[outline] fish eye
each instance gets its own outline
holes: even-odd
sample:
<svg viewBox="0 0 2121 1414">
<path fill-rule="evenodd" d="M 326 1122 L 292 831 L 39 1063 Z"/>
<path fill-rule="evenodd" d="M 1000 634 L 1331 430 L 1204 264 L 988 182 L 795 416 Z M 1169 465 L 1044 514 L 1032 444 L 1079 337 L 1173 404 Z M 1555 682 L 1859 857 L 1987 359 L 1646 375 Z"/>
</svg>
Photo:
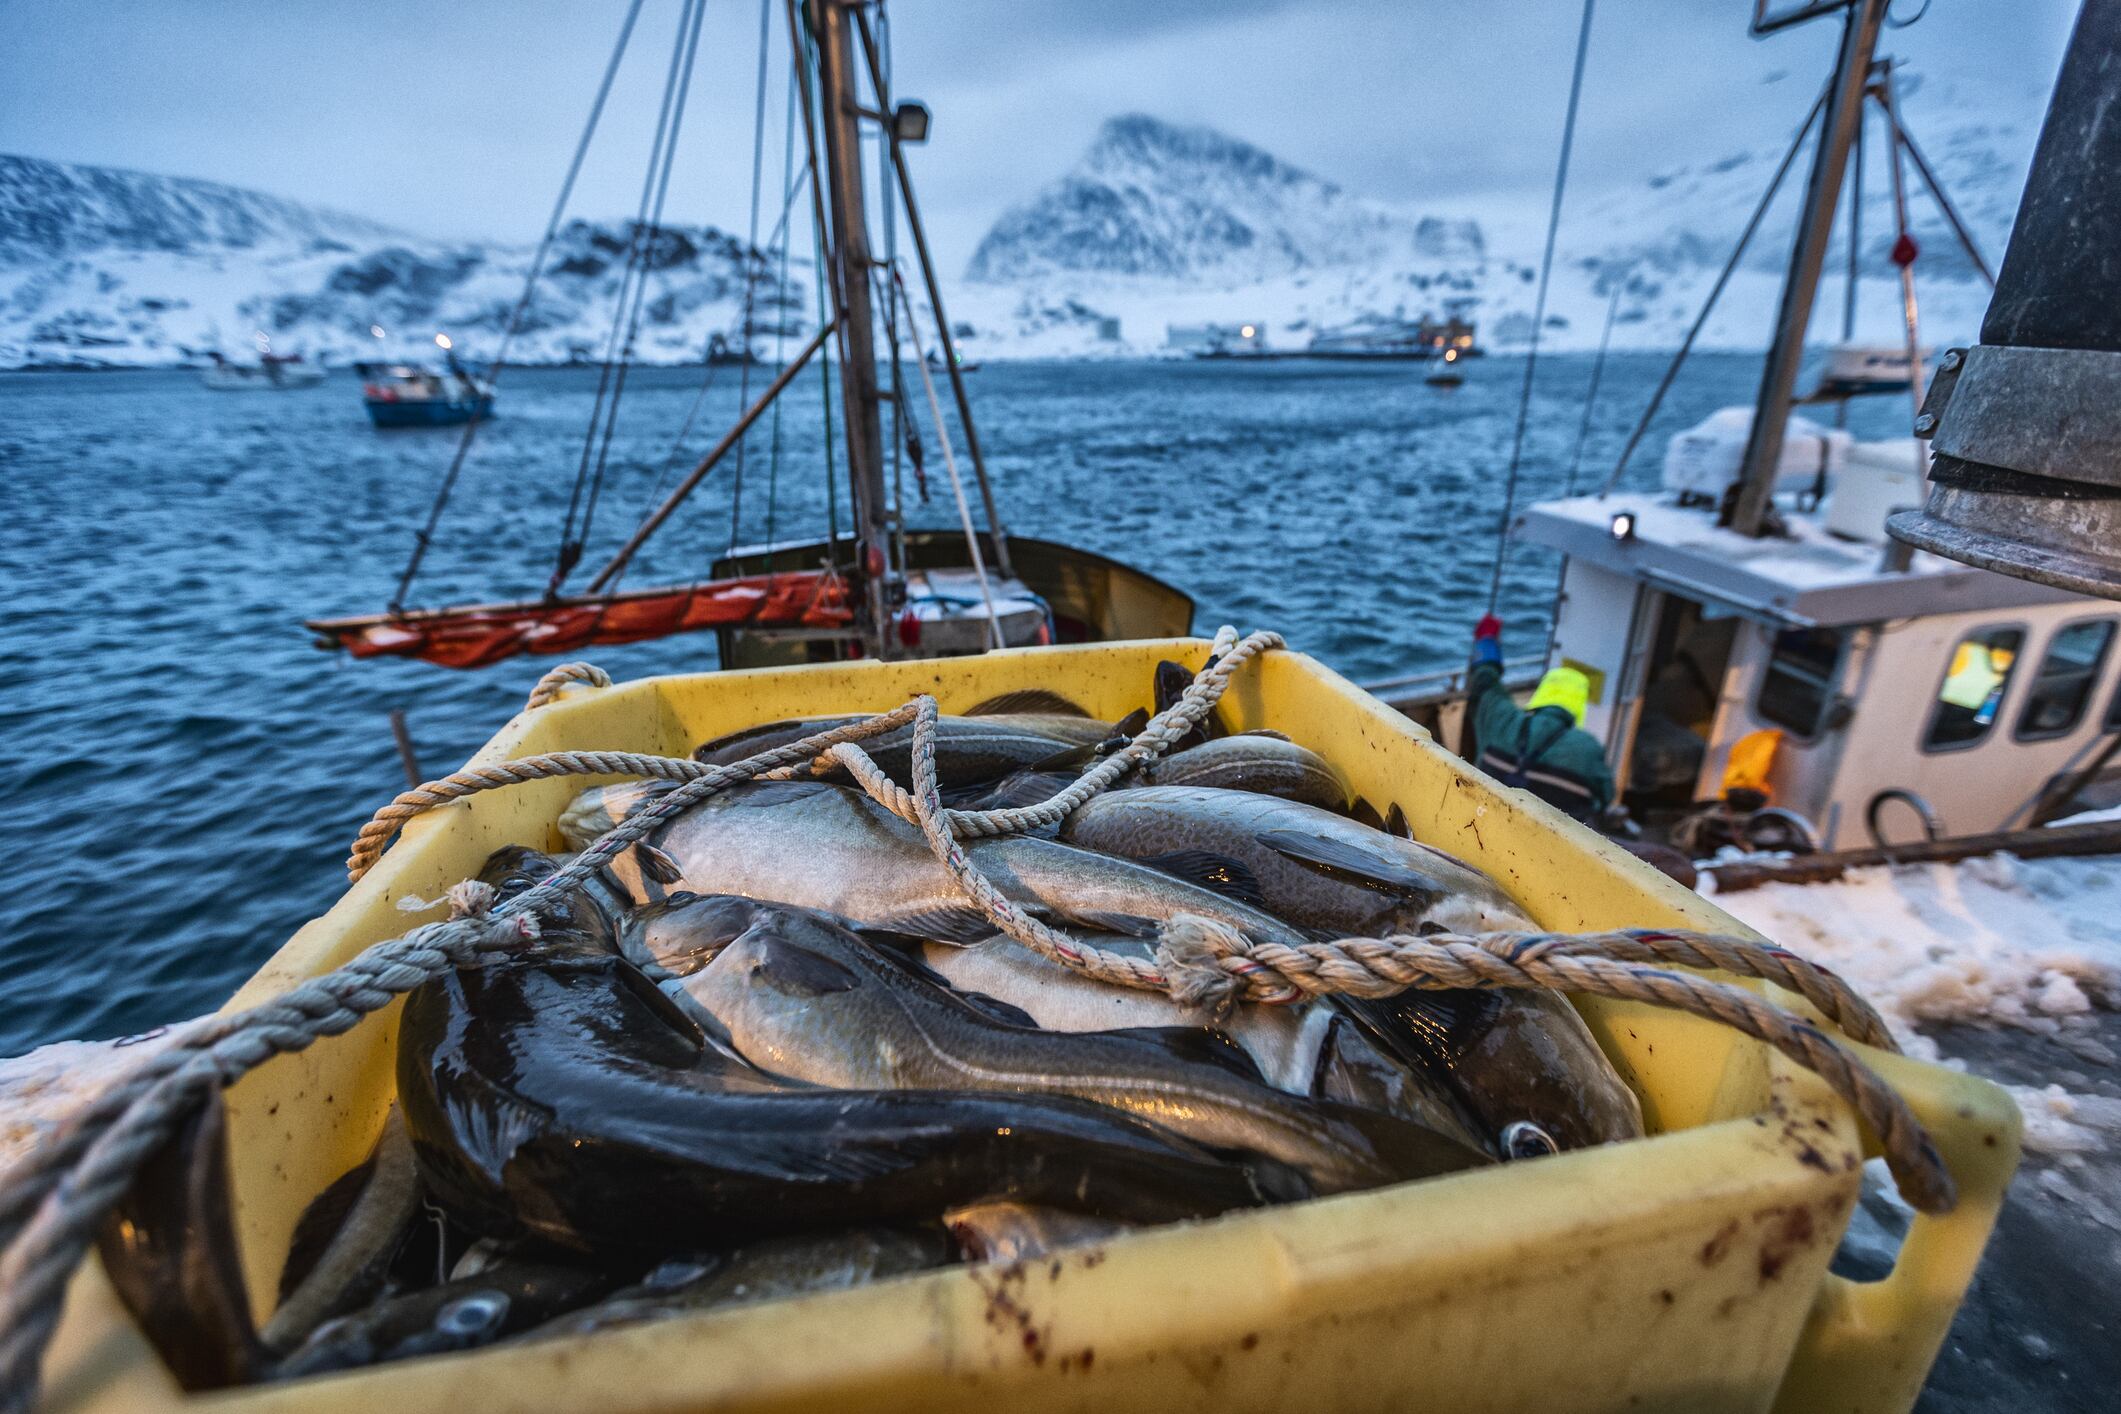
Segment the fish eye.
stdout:
<svg viewBox="0 0 2121 1414">
<path fill-rule="evenodd" d="M 496 1328 L 505 1317 L 510 1303 L 506 1293 L 483 1289 L 447 1303 L 437 1314 L 436 1327 L 443 1333 L 459 1336 L 474 1336 L 484 1334 Z"/>
<path fill-rule="evenodd" d="M 1519 1120 L 1506 1125 L 1499 1136 L 1504 1160 L 1517 1160 L 1552 1155 L 1560 1152 L 1559 1145 L 1543 1128 L 1531 1122 Z"/>
</svg>

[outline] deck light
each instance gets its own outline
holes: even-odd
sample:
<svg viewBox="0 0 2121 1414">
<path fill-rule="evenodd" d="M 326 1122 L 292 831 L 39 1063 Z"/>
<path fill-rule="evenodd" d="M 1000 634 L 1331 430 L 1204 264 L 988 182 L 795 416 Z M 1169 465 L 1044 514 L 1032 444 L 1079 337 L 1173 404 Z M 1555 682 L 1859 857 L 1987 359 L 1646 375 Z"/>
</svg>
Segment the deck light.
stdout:
<svg viewBox="0 0 2121 1414">
<path fill-rule="evenodd" d="M 379 325 L 372 324 L 369 329 L 370 334 L 378 340 L 386 338 L 386 331 Z"/>
<path fill-rule="evenodd" d="M 1633 511 L 1621 511 L 1612 516 L 1609 528 L 1613 539 L 1617 542 L 1625 543 L 1631 541 L 1635 536 L 1637 517 Z"/>
<path fill-rule="evenodd" d="M 930 111 L 925 104 L 917 101 L 906 101 L 897 105 L 892 116 L 892 128 L 895 139 L 900 143 L 917 144 L 927 141 L 931 120 Z"/>
<path fill-rule="evenodd" d="M 445 334 L 438 333 L 434 337 L 434 341 L 437 346 L 445 351 L 449 350 L 453 347 L 451 339 Z"/>
</svg>

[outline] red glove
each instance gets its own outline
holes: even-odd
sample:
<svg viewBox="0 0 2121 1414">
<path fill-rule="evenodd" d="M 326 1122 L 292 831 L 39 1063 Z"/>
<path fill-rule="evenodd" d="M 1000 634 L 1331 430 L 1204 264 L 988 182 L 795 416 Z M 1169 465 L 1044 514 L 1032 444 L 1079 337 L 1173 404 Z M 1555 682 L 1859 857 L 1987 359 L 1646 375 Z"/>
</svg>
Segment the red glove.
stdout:
<svg viewBox="0 0 2121 1414">
<path fill-rule="evenodd" d="M 1474 631 L 1475 641 L 1498 638 L 1502 630 L 1502 621 L 1495 615 L 1490 613 L 1483 616 L 1478 622 Z"/>
</svg>

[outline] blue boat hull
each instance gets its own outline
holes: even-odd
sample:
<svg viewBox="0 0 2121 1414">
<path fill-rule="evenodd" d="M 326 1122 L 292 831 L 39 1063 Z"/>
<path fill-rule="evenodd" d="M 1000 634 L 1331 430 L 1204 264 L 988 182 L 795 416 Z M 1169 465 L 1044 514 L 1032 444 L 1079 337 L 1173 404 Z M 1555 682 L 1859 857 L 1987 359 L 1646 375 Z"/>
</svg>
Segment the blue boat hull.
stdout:
<svg viewBox="0 0 2121 1414">
<path fill-rule="evenodd" d="M 364 399 L 365 405 L 375 426 L 379 428 L 423 427 L 456 425 L 492 416 L 493 398 L 489 395 L 475 399 L 441 400 L 394 400 Z"/>
</svg>

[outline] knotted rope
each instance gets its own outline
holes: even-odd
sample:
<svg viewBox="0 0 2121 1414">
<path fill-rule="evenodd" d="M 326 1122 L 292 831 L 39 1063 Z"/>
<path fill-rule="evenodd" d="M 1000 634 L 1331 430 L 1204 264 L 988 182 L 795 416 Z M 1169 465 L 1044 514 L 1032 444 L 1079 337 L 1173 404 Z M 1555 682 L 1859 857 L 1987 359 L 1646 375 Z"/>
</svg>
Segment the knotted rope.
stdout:
<svg viewBox="0 0 2121 1414">
<path fill-rule="evenodd" d="M 917 825 L 934 853 L 1001 933 L 1081 975 L 1221 1010 L 1240 1001 L 1274 1005 L 1336 993 L 1382 997 L 1410 988 L 1541 987 L 1669 1005 L 1725 1023 L 1780 1050 L 1846 1098 L 1880 1141 L 1904 1195 L 1926 1213 L 1950 1209 L 1954 1184 L 1914 1114 L 1872 1071 L 1825 1032 L 1740 988 L 1650 964 L 1700 967 L 1767 979 L 1798 993 L 1857 1041 L 1891 1048 L 1882 1020 L 1835 975 L 1783 950 L 1737 937 L 1670 930 L 1352 938 L 1292 946 L 1250 939 L 1211 919 L 1177 916 L 1162 929 L 1155 962 L 1097 949 L 1032 919 L 982 876 L 959 842 L 1048 826 L 1164 751 L 1208 717 L 1239 667 L 1284 641 L 1262 632 L 1240 641 L 1228 627 L 1217 635 L 1210 661 L 1176 703 L 1066 789 L 1036 806 L 981 813 L 944 808 L 935 765 L 938 706 L 930 696 L 725 766 L 626 752 L 561 752 L 467 769 L 400 794 L 362 829 L 347 864 L 351 879 L 363 877 L 402 823 L 435 806 L 514 783 L 570 775 L 640 775 L 678 783 L 603 835 L 548 879 L 504 902 L 475 881 L 450 890 L 452 917 L 372 947 L 342 966 L 244 1013 L 204 1020 L 82 1109 L 49 1144 L 0 1182 L 0 1408 L 26 1410 L 34 1399 L 40 1358 L 60 1315 L 65 1285 L 138 1169 L 204 1097 L 271 1058 L 342 1032 L 424 982 L 495 953 L 519 950 L 537 938 L 536 916 L 668 820 L 734 784 L 845 769 L 879 804 Z M 857 744 L 912 723 L 913 790 L 901 790 Z M 568 663 L 541 678 L 529 708 L 553 701 L 566 683 L 610 684 L 601 670 Z"/>
</svg>

